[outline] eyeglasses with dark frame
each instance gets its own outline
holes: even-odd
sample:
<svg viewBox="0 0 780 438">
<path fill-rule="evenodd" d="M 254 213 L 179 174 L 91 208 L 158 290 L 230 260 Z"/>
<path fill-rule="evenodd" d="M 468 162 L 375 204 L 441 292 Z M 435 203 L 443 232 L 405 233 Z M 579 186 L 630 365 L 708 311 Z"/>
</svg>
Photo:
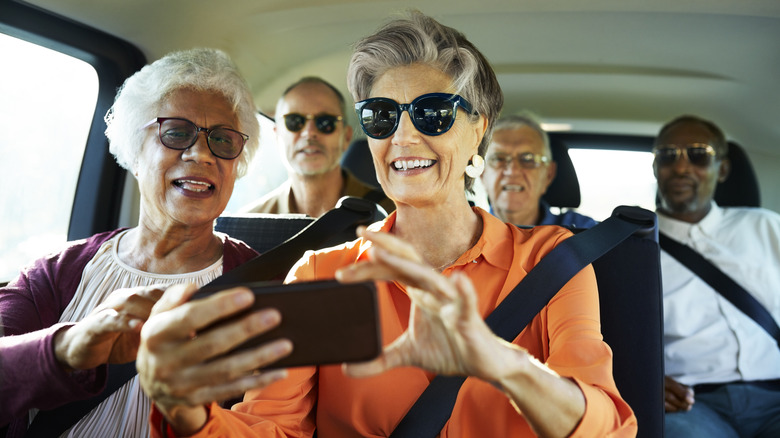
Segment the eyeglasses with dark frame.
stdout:
<svg viewBox="0 0 780 438">
<path fill-rule="evenodd" d="M 298 132 L 302 130 L 308 120 L 313 120 L 318 131 L 324 134 L 329 134 L 335 131 L 337 122 L 343 120 L 343 117 L 334 115 L 327 114 L 311 115 L 312 114 L 304 115 L 297 113 L 290 113 L 283 116 L 286 128 L 291 132 Z"/>
<path fill-rule="evenodd" d="M 665 144 L 656 146 L 652 151 L 656 163 L 661 166 L 665 166 L 673 164 L 685 154 L 689 163 L 698 167 L 708 167 L 717 156 L 715 149 L 712 145 L 701 143 L 693 143 L 691 144 L 683 145 Z"/>
<path fill-rule="evenodd" d="M 206 128 L 198 126 L 189 120 L 181 118 L 163 117 L 157 117 L 144 125 L 141 129 L 145 129 L 153 124 L 158 123 L 158 134 L 160 141 L 165 147 L 175 150 L 186 150 L 194 145 L 200 132 L 205 132 L 208 148 L 214 156 L 228 160 L 235 159 L 240 155 L 249 136 L 238 131 L 224 127 Z"/>
<path fill-rule="evenodd" d="M 495 169 L 505 169 L 510 167 L 512 162 L 516 159 L 520 167 L 527 169 L 535 169 L 547 165 L 551 161 L 549 157 L 539 154 L 535 154 L 531 152 L 525 152 L 514 155 L 503 153 L 493 153 L 487 157 L 486 161 L 489 166 Z"/>
<path fill-rule="evenodd" d="M 404 111 L 408 112 L 413 124 L 418 131 L 426 135 L 435 136 L 444 134 L 453 126 L 457 113 L 457 107 L 460 106 L 470 114 L 474 114 L 470 103 L 460 95 L 445 93 L 429 93 L 419 96 L 407 104 L 401 104 L 391 99 L 383 97 L 370 98 L 356 103 L 355 108 L 359 122 L 364 132 L 370 137 L 376 139 L 382 139 L 391 136 L 396 130 L 399 124 L 401 115 Z"/>
</svg>

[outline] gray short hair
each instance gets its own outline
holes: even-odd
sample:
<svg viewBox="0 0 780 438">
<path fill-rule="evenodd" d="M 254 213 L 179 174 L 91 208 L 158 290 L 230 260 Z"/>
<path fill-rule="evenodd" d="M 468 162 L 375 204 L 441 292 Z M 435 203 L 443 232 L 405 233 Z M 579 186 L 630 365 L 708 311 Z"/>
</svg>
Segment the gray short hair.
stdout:
<svg viewBox="0 0 780 438">
<path fill-rule="evenodd" d="M 120 166 L 132 171 L 142 145 L 144 137 L 141 126 L 154 118 L 165 100 L 176 90 L 187 89 L 216 92 L 223 95 L 232 105 L 238 119 L 238 130 L 250 136 L 243 151 L 238 158 L 237 177 L 243 176 L 259 146 L 259 123 L 256 115 L 257 111 L 249 86 L 227 54 L 215 49 L 198 48 L 184 51 L 173 52 L 146 66 L 127 79 L 119 89 L 114 103 L 105 116 L 107 127 L 105 132 L 110 144 L 109 149 Z"/>
<path fill-rule="evenodd" d="M 360 101 L 369 97 L 375 81 L 388 70 L 395 67 L 422 64 L 437 68 L 452 78 L 454 89 L 473 105 L 474 110 L 488 120 L 488 127 L 477 152 L 484 157 L 491 135 L 493 125 L 503 105 L 503 95 L 494 71 L 485 57 L 461 32 L 444 25 L 416 10 L 411 10 L 404 17 L 390 21 L 373 34 L 364 38 L 356 43 L 347 71 L 347 86 L 355 101 Z M 474 180 L 466 175 L 466 189 L 470 191 Z"/>
<path fill-rule="evenodd" d="M 550 145 L 549 135 L 547 133 L 542 127 L 539 118 L 533 113 L 529 111 L 523 111 L 519 113 L 501 117 L 495 124 L 493 131 L 495 133 L 501 131 L 519 129 L 523 127 L 529 127 L 538 133 L 543 140 L 544 153 L 548 158 L 552 159 L 552 153 Z"/>
</svg>

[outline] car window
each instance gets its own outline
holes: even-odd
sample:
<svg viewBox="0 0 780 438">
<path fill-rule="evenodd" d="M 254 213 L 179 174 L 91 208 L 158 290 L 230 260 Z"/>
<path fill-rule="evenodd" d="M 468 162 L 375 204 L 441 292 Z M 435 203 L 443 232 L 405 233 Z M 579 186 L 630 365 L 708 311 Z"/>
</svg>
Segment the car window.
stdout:
<svg viewBox="0 0 780 438">
<path fill-rule="evenodd" d="M 652 169 L 653 156 L 650 152 L 580 148 L 572 148 L 568 151 L 576 170 L 582 197 L 578 211 L 600 221 L 609 217 L 616 206 L 621 205 L 638 206 L 653 211 L 655 206 L 656 183 Z"/>
<path fill-rule="evenodd" d="M 287 171 L 281 153 L 276 146 L 276 140 L 273 122 L 264 116 L 258 114 L 258 119 L 260 123 L 260 146 L 251 163 L 246 175 L 236 182 L 232 196 L 225 209 L 225 214 L 236 213 L 243 207 L 272 190 L 284 182 L 287 177 Z"/>
<path fill-rule="evenodd" d="M 0 51 L 3 55 L 3 67 L 0 71 L 0 126 L 0 153 L 2 160 L 0 175 L 0 206 L 0 224 L 0 283 L 12 279 L 24 264 L 60 246 L 66 241 L 75 191 L 87 138 L 95 111 L 98 92 L 98 77 L 94 68 L 82 60 L 0 33 Z"/>
</svg>

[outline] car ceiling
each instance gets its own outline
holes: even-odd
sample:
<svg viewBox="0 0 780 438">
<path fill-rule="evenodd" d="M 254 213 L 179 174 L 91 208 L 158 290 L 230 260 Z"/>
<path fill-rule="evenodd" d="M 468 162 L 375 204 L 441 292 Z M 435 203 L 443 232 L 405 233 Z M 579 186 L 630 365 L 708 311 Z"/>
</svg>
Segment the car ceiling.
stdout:
<svg viewBox="0 0 780 438">
<path fill-rule="evenodd" d="M 198 46 L 214 47 L 228 51 L 248 79 L 261 109 L 271 112 L 282 89 L 303 75 L 320 75 L 345 90 L 345 71 L 352 44 L 398 12 L 414 7 L 465 33 L 493 64 L 506 97 L 505 114 L 528 107 L 549 121 L 573 122 L 575 129 L 654 133 L 660 124 L 681 113 L 692 113 L 713 119 L 750 151 L 780 157 L 780 32 L 780 0 L 632 0 L 484 1 L 442 0 L 395 1 L 359 0 L 283 0 L 263 1 L 234 0 L 34 0 L 26 2 L 125 39 L 138 47 L 152 61 L 171 51 Z"/>
</svg>

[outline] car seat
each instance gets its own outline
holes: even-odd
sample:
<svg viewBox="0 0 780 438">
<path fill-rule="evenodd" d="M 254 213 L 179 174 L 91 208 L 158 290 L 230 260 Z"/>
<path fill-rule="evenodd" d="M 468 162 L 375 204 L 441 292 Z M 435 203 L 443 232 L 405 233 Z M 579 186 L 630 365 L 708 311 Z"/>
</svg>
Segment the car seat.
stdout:
<svg viewBox="0 0 780 438">
<path fill-rule="evenodd" d="M 747 155 L 742 147 L 735 142 L 730 141 L 728 144 L 728 156 L 731 163 L 731 171 L 726 181 L 718 184 L 714 195 L 714 199 L 719 206 L 724 207 L 760 207 L 761 203 L 760 198 L 760 191 L 756 175 L 752 165 Z"/>
</svg>

